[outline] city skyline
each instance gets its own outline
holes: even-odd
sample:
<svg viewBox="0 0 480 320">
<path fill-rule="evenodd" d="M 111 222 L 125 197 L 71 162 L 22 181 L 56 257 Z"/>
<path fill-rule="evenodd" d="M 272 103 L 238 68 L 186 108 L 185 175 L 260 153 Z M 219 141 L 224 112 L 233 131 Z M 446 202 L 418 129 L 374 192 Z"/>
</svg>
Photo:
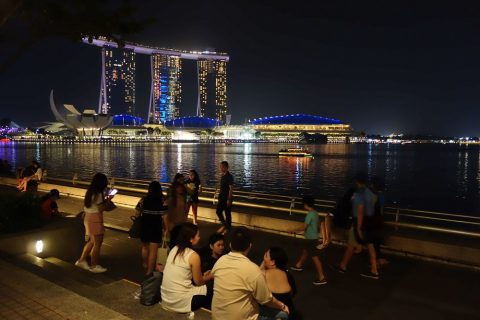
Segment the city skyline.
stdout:
<svg viewBox="0 0 480 320">
<path fill-rule="evenodd" d="M 183 60 L 195 60 L 197 64 L 196 73 L 198 85 L 196 89 L 198 97 L 196 116 L 214 118 L 219 123 L 227 123 L 226 119 L 229 118 L 227 104 L 227 63 L 229 59 L 228 54 L 205 51 L 201 52 L 159 48 L 151 47 L 136 43 L 125 43 L 123 48 L 118 48 L 118 44 L 110 42 L 103 38 L 93 39 L 84 38 L 83 43 L 91 44 L 101 48 L 102 64 L 100 97 L 98 109 L 99 113 L 115 115 L 125 114 L 143 117 L 143 110 L 139 110 L 140 114 L 136 112 L 135 103 L 136 69 L 135 63 L 137 54 L 142 54 L 150 56 L 150 99 L 146 119 L 148 123 L 159 124 L 180 117 L 182 98 L 182 68 Z"/>
<path fill-rule="evenodd" d="M 233 123 L 244 123 L 246 119 L 300 112 L 341 119 L 360 131 L 383 134 L 396 133 L 423 133 L 460 136 L 480 134 L 476 119 L 480 118 L 477 75 L 480 71 L 480 47 L 476 35 L 480 29 L 479 18 L 466 2 L 451 4 L 439 3 L 434 6 L 425 4 L 398 2 L 375 6 L 368 2 L 360 4 L 319 3 L 320 10 L 313 8 L 309 2 L 298 2 L 295 6 L 281 2 L 265 2 L 250 4 L 235 1 L 221 5 L 214 1 L 207 1 L 201 5 L 194 2 L 162 3 L 143 1 L 138 6 L 143 17 L 160 10 L 178 12 L 174 15 L 165 15 L 145 31 L 126 40 L 154 46 L 171 47 L 187 50 L 205 50 L 212 47 L 221 52 L 228 52 L 232 58 L 228 65 L 228 107 Z M 53 119 L 48 111 L 48 94 L 52 87 L 63 102 L 97 109 L 101 63 L 96 48 L 58 38 L 52 38 L 34 46 L 0 76 L 0 103 L 4 115 L 25 126 Z M 149 58 L 137 56 L 136 106 L 139 116 L 147 117 L 150 95 Z M 182 67 L 182 102 L 186 115 L 196 114 L 198 103 L 196 94 L 192 88 L 196 85 L 195 64 L 186 61 Z"/>
</svg>

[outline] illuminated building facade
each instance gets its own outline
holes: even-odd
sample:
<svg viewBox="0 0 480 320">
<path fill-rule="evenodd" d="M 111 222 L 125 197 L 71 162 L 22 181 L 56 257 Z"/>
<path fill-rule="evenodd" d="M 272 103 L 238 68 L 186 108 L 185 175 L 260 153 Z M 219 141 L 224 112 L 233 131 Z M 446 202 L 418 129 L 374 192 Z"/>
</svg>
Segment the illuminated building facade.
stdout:
<svg viewBox="0 0 480 320">
<path fill-rule="evenodd" d="M 98 112 L 102 114 L 135 114 L 135 52 L 131 49 L 117 49 L 106 45 L 102 50 L 102 76 L 100 94 L 100 98 Z"/>
<path fill-rule="evenodd" d="M 342 123 L 340 120 L 313 115 L 301 114 L 294 114 L 290 115 L 284 115 L 267 117 L 255 119 L 250 121 L 249 124 L 253 130 L 260 133 L 268 139 L 275 140 L 279 140 L 297 136 L 298 137 L 301 133 L 314 134 L 320 134 L 326 136 L 329 143 L 343 143 L 347 141 L 347 137 L 353 133 L 353 130 L 349 124 Z"/>
<path fill-rule="evenodd" d="M 182 91 L 180 78 L 182 74 L 182 59 L 197 61 L 198 91 L 197 116 L 209 117 L 215 119 L 219 123 L 229 124 L 231 115 L 227 115 L 227 63 L 230 57 L 226 54 L 209 51 L 191 51 L 168 49 L 141 45 L 133 43 L 125 42 L 122 48 L 118 50 L 118 44 L 103 38 L 82 38 L 83 43 L 94 45 L 102 48 L 102 74 L 101 91 L 99 105 L 99 113 L 107 113 L 135 115 L 135 54 L 143 54 L 151 56 L 151 92 L 147 115 L 147 124 L 163 124 L 167 121 L 179 117 Z"/>
<path fill-rule="evenodd" d="M 227 117 L 227 77 L 226 60 L 197 60 L 198 84 L 198 93 L 197 116 L 213 118 L 220 122 L 228 124 L 229 120 Z"/>
<path fill-rule="evenodd" d="M 153 54 L 151 57 L 151 73 L 152 79 L 150 103 L 148 117 L 148 123 L 165 123 L 165 121 L 177 118 L 180 114 L 181 92 L 182 92 L 180 79 L 182 67 L 182 60 L 177 56 L 161 54 Z"/>
</svg>

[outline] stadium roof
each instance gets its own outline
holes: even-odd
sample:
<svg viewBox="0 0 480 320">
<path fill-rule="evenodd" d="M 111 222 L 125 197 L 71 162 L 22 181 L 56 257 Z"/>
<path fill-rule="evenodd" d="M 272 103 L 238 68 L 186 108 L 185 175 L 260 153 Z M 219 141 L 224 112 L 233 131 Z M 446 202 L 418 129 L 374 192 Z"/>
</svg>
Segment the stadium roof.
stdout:
<svg viewBox="0 0 480 320">
<path fill-rule="evenodd" d="M 113 120 L 112 122 L 114 126 L 140 126 L 145 124 L 145 120 L 143 118 L 132 116 L 134 115 L 130 115 L 118 114 L 120 115 L 115 115 L 113 116 Z"/>
<path fill-rule="evenodd" d="M 250 124 L 256 125 L 275 124 L 288 124 L 311 125 L 318 125 L 339 124 L 343 123 L 339 120 L 331 118 L 327 118 L 319 116 L 303 114 L 293 114 L 291 115 L 287 115 L 273 116 L 261 118 L 250 120 Z"/>
<path fill-rule="evenodd" d="M 202 117 L 194 116 L 188 117 L 183 117 L 165 121 L 165 127 L 169 129 L 201 129 L 201 130 L 214 128 L 216 126 L 223 124 L 223 123 L 211 118 Z"/>
</svg>

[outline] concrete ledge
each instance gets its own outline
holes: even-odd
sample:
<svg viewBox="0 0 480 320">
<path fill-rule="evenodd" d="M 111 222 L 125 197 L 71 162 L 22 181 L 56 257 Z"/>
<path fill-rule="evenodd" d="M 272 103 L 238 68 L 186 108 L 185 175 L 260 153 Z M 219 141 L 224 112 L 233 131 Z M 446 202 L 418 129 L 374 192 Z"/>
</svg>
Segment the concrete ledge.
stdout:
<svg viewBox="0 0 480 320">
<path fill-rule="evenodd" d="M 389 238 L 385 245 L 390 250 L 402 252 L 406 255 L 412 254 L 436 260 L 444 260 L 444 262 L 452 262 L 455 264 L 461 264 L 474 266 L 476 269 L 480 270 L 480 249 L 463 246 L 446 244 L 447 243 L 440 243 L 424 240 L 401 237 L 393 235 L 389 237 Z"/>
<path fill-rule="evenodd" d="M 81 253 L 84 241 L 84 234 L 83 225 L 80 220 L 70 217 L 58 217 L 42 227 L 21 232 L 4 234 L 0 235 L 0 245 L 1 251 L 10 255 L 18 255 L 26 253 L 30 253 L 40 257 L 53 256 L 60 257 L 65 260 L 72 260 L 78 257 Z M 37 253 L 35 246 L 37 240 L 42 240 L 44 248 L 42 253 Z"/>
</svg>

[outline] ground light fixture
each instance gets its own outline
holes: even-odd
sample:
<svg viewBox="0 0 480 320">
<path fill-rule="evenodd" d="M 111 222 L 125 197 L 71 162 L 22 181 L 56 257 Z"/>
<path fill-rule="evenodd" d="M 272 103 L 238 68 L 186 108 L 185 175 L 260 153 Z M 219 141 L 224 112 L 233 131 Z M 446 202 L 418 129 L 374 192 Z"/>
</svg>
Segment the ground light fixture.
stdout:
<svg viewBox="0 0 480 320">
<path fill-rule="evenodd" d="M 44 248 L 44 245 L 43 240 L 37 240 L 35 246 L 36 251 L 37 255 L 38 253 L 42 253 Z"/>
</svg>

